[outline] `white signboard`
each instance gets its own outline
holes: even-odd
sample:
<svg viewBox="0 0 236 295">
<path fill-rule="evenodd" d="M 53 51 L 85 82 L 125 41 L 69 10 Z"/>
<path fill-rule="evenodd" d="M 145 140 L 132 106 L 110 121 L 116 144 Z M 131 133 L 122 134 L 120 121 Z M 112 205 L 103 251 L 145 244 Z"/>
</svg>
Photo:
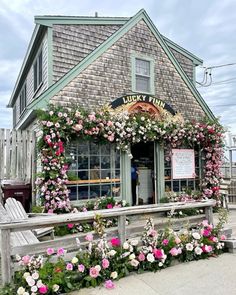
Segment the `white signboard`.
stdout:
<svg viewBox="0 0 236 295">
<path fill-rule="evenodd" d="M 172 149 L 172 167 L 173 179 L 194 178 L 195 178 L 195 159 L 194 150 L 192 149 Z"/>
</svg>

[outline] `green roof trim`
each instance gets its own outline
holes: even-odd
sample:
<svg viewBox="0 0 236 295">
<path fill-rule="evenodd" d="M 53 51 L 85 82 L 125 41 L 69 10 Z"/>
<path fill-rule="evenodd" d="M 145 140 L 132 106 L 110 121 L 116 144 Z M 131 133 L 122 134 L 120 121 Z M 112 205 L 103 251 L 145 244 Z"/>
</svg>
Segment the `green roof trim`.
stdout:
<svg viewBox="0 0 236 295">
<path fill-rule="evenodd" d="M 195 65 L 201 65 L 203 64 L 203 60 L 198 57 L 187 50 L 174 42 L 166 37 L 162 35 L 162 37 L 167 44 L 168 46 L 192 60 Z"/>
<path fill-rule="evenodd" d="M 188 87 L 198 102 L 209 118 L 214 119 L 216 118 L 193 84 L 187 76 L 178 62 L 171 51 L 159 32 L 149 17 L 144 9 L 142 9 L 135 15 L 131 18 L 117 31 L 104 42 L 85 58 L 77 65 L 73 68 L 58 81 L 49 88 L 36 99 L 36 100 L 29 104 L 27 108 L 30 109 L 44 108 L 48 103 L 51 98 L 61 90 L 72 80 L 80 73 L 89 65 L 93 62 L 110 47 L 126 33 L 135 25 L 141 20 L 143 19 L 161 45 L 163 49 Z"/>
<path fill-rule="evenodd" d="M 126 22 L 130 20 L 130 17 L 91 17 L 71 16 L 35 16 L 35 23 L 37 24 L 46 26 L 51 27 L 56 24 L 67 25 L 73 25 L 71 24 L 78 25 L 122 25 L 126 23 Z"/>
</svg>

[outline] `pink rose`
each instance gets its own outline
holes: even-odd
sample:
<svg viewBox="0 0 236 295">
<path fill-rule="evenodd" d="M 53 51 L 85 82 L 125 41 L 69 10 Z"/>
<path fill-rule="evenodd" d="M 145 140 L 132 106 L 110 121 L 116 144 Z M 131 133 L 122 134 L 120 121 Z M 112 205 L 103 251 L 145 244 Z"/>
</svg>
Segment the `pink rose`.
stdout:
<svg viewBox="0 0 236 295">
<path fill-rule="evenodd" d="M 50 214 L 54 213 L 53 212 L 53 209 L 49 209 L 48 212 Z"/>
<path fill-rule="evenodd" d="M 226 240 L 226 236 L 225 235 L 221 235 L 220 240 Z"/>
<path fill-rule="evenodd" d="M 108 259 L 104 258 L 102 261 L 102 267 L 105 269 L 109 267 L 110 263 Z"/>
<path fill-rule="evenodd" d="M 181 239 L 178 237 L 175 238 L 175 243 L 177 244 L 181 243 Z"/>
<path fill-rule="evenodd" d="M 162 242 L 163 245 L 166 246 L 168 245 L 169 241 L 168 239 L 164 239 Z"/>
<path fill-rule="evenodd" d="M 202 248 L 203 252 L 208 253 L 212 251 L 213 250 L 212 246 L 208 245 L 210 246 L 206 245 L 203 245 Z"/>
<path fill-rule="evenodd" d="M 70 229 L 72 229 L 74 226 L 74 224 L 70 224 L 72 223 L 68 224 L 67 223 L 67 227 Z"/>
<path fill-rule="evenodd" d="M 41 285 L 38 289 L 39 293 L 42 294 L 46 294 L 48 290 L 48 287 L 45 285 Z"/>
<path fill-rule="evenodd" d="M 71 271 L 73 270 L 73 265 L 71 263 L 67 263 L 66 268 L 66 270 Z"/>
<path fill-rule="evenodd" d="M 65 254 L 65 250 L 63 248 L 59 248 L 57 252 L 57 256 L 61 256 Z"/>
<path fill-rule="evenodd" d="M 107 209 L 112 209 L 113 207 L 113 205 L 109 203 L 108 205 L 107 203 Z"/>
<path fill-rule="evenodd" d="M 138 260 L 140 261 L 144 261 L 145 259 L 145 254 L 141 252 L 140 253 L 138 256 Z"/>
<path fill-rule="evenodd" d="M 162 259 L 164 257 L 164 253 L 163 249 L 155 249 L 154 248 L 153 253 L 156 259 Z"/>
<path fill-rule="evenodd" d="M 109 289 L 113 289 L 115 286 L 113 282 L 111 281 L 113 280 L 106 280 L 104 284 L 105 288 Z"/>
<path fill-rule="evenodd" d="M 89 242 L 93 241 L 93 234 L 90 233 L 85 236 L 85 240 Z"/>
<path fill-rule="evenodd" d="M 55 253 L 53 252 L 55 252 L 53 248 L 48 248 L 46 252 L 48 254 L 46 255 L 51 255 Z"/>
<path fill-rule="evenodd" d="M 206 237 L 210 236 L 211 232 L 210 230 L 206 229 L 204 229 L 202 233 L 203 236 Z"/>
<path fill-rule="evenodd" d="M 97 268 L 93 267 L 91 267 L 89 271 L 89 275 L 93 278 L 97 278 L 99 274 L 99 270 Z"/>
<path fill-rule="evenodd" d="M 176 255 L 180 254 L 178 249 L 174 247 L 168 252 L 173 256 L 178 256 Z M 182 252 L 182 251 L 181 250 L 181 252 Z"/>
<path fill-rule="evenodd" d="M 120 239 L 115 237 L 111 238 L 110 242 L 113 247 L 117 247 L 120 246 Z"/>
<path fill-rule="evenodd" d="M 79 264 L 78 267 L 78 271 L 83 273 L 85 269 L 85 268 L 83 264 Z"/>
<path fill-rule="evenodd" d="M 25 255 L 27 256 L 23 256 L 22 259 L 23 264 L 26 265 L 28 264 L 31 258 L 29 255 Z"/>
</svg>

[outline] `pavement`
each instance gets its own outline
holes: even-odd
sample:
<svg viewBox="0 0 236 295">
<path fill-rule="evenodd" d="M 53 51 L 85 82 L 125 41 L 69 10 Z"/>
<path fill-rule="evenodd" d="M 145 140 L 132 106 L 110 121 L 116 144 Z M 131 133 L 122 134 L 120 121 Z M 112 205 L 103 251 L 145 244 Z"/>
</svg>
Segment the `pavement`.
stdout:
<svg viewBox="0 0 236 295">
<path fill-rule="evenodd" d="M 102 285 L 96 288 L 82 289 L 82 290 L 70 293 L 70 295 L 190 295 L 212 294 L 217 295 L 236 295 L 236 254 L 225 253 L 216 258 L 213 258 L 185 263 L 181 263 L 170 267 L 155 273 L 149 272 L 142 274 L 132 274 L 118 281 L 115 281 L 115 288 L 111 290 L 107 290 Z M 232 235 L 236 237 L 236 210 L 231 209 L 229 215 L 229 221 L 226 227 L 230 227 L 234 230 Z"/>
</svg>

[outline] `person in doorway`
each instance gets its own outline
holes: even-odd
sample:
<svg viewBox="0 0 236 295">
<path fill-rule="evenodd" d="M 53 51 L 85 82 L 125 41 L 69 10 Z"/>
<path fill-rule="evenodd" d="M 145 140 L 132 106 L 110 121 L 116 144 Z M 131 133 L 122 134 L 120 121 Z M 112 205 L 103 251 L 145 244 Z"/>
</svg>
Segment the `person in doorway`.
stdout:
<svg viewBox="0 0 236 295">
<path fill-rule="evenodd" d="M 137 196 L 136 191 L 138 180 L 138 173 L 139 175 L 138 169 L 135 163 L 133 162 L 135 161 L 131 161 L 131 174 L 132 190 L 132 205 L 136 205 L 137 201 Z"/>
</svg>

